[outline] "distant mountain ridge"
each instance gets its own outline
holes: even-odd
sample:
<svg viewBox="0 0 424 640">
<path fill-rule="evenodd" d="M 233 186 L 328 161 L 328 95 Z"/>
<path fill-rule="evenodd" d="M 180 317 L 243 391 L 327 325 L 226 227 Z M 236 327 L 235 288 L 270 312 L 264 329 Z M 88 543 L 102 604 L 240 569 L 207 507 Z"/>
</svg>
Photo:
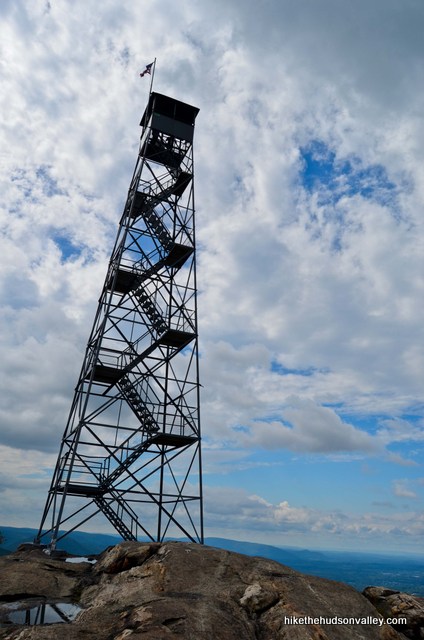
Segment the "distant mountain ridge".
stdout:
<svg viewBox="0 0 424 640">
<path fill-rule="evenodd" d="M 114 545 L 121 541 L 120 535 L 90 533 L 79 531 L 75 531 L 67 536 L 60 546 L 70 553 L 83 556 L 100 553 L 109 546 Z M 4 542 L 0 548 L 0 553 L 4 552 L 9 553 L 15 551 L 20 544 L 29 542 L 33 542 L 39 530 L 28 528 L 19 528 L 3 526 L 0 525 L 0 530 L 4 537 Z"/>
<path fill-rule="evenodd" d="M 304 573 L 344 582 L 361 591 L 367 586 L 378 585 L 418 595 L 424 596 L 424 557 L 405 556 L 401 557 L 356 552 L 318 551 L 298 548 L 282 548 L 270 545 L 213 537 L 208 537 L 204 540 L 206 545 L 251 556 L 257 556 L 273 560 Z M 72 554 L 83 556 L 98 554 L 108 547 L 116 545 L 122 539 L 117 535 L 75 531 L 68 535 L 59 546 Z M 0 548 L 0 556 L 15 551 L 20 544 L 33 541 L 37 533 L 37 529 L 0 526 L 0 530 L 6 539 Z"/>
<path fill-rule="evenodd" d="M 207 545 L 239 553 L 250 556 L 258 556 L 275 560 L 284 564 L 289 564 L 292 562 L 310 562 L 318 560 L 325 560 L 325 554 L 319 551 L 313 551 L 306 549 L 295 549 L 282 547 L 282 548 L 264 544 L 240 541 L 213 537 L 209 537 L 204 540 Z"/>
<path fill-rule="evenodd" d="M 252 556 L 258 556 L 276 560 L 286 564 L 293 562 L 320 560 L 325 560 L 325 555 L 321 552 L 304 549 L 278 548 L 274 546 L 214 537 L 208 537 L 204 539 L 206 545 Z M 72 554 L 84 556 L 101 553 L 106 547 L 117 544 L 121 539 L 119 535 L 90 533 L 76 531 L 69 534 L 59 545 Z M 5 541 L 0 550 L 7 553 L 13 552 L 20 544 L 33 541 L 37 534 L 37 530 L 29 528 L 19 528 L 0 526 L 0 530 L 4 534 Z"/>
</svg>

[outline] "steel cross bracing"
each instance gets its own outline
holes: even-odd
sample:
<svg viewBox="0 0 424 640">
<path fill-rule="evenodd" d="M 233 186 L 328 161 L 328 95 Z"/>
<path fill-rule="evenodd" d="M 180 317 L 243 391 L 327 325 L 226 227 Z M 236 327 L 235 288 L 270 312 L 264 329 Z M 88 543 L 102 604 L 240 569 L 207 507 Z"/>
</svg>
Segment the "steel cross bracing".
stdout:
<svg viewBox="0 0 424 640">
<path fill-rule="evenodd" d="M 193 164 L 192 140 L 197 109 L 157 93 L 152 93 L 142 121 L 140 149 L 77 386 L 43 515 L 37 540 L 55 546 L 58 540 L 102 513 L 125 540 L 144 538 L 161 541 L 166 537 L 184 537 L 197 542 L 203 542 L 196 289 Z"/>
</svg>

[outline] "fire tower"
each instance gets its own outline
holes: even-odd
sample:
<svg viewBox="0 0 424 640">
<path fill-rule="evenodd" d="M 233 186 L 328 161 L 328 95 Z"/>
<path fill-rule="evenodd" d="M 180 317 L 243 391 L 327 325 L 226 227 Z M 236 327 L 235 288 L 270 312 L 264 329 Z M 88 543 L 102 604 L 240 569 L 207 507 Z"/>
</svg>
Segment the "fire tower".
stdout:
<svg viewBox="0 0 424 640">
<path fill-rule="evenodd" d="M 103 514 L 125 541 L 143 538 L 160 542 L 166 537 L 183 537 L 202 544 L 203 536 L 196 289 L 193 163 L 192 145 L 197 108 L 152 91 L 141 122 L 142 130 L 139 153 L 82 367 L 36 541 L 45 542 L 54 548 L 58 540 L 99 514 Z"/>
</svg>

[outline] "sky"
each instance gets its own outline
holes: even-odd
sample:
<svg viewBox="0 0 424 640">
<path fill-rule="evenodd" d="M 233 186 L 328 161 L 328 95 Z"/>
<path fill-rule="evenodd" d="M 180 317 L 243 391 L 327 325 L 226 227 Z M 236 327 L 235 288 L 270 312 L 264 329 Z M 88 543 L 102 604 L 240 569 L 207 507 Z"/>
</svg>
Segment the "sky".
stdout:
<svg viewBox="0 0 424 640">
<path fill-rule="evenodd" d="M 154 90 L 199 107 L 194 142 L 198 257 L 200 359 L 206 535 L 305 548 L 424 553 L 423 385 L 424 375 L 424 3 L 420 0 L 178 0 L 76 0 L 2 0 L 0 7 L 0 166 L 0 526 L 38 526 L 137 154 L 141 117 L 148 97 L 149 79 L 138 74 L 157 57 Z"/>
</svg>

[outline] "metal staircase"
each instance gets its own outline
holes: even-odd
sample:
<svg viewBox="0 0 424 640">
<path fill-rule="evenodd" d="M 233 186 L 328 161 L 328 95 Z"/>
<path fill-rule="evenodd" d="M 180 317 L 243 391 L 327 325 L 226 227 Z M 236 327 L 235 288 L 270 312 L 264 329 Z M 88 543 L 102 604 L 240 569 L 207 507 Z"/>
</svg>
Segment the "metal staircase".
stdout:
<svg viewBox="0 0 424 640">
<path fill-rule="evenodd" d="M 168 328 L 168 326 L 152 299 L 148 292 L 145 291 L 143 284 L 133 292 L 134 297 L 138 300 L 144 312 L 158 335 L 160 335 L 166 332 Z"/>
<path fill-rule="evenodd" d="M 159 431 L 159 426 L 151 413 L 148 409 L 145 403 L 137 392 L 134 386 L 127 375 L 124 375 L 119 382 L 119 386 L 129 405 L 139 420 L 142 430 L 150 434 Z"/>
<path fill-rule="evenodd" d="M 108 490 L 113 483 L 139 459 L 143 452 L 144 452 L 149 448 L 150 442 L 148 438 L 131 449 L 122 449 L 122 452 L 126 451 L 125 455 L 122 455 L 122 460 L 114 470 L 101 478 L 99 488 L 104 491 Z M 109 466 L 112 460 L 112 456 L 105 460 L 105 467 Z M 113 459 L 116 459 L 114 454 Z M 127 452 L 131 451 L 131 453 Z"/>
<path fill-rule="evenodd" d="M 139 527 L 140 527 L 136 513 L 132 510 L 124 500 L 115 492 L 111 492 L 110 498 L 103 495 L 99 495 L 94 498 L 94 502 L 107 518 L 124 540 L 131 540 L 136 541 Z"/>
<path fill-rule="evenodd" d="M 155 213 L 154 209 L 161 200 L 161 198 L 155 198 L 147 194 L 137 191 L 134 200 L 134 204 L 132 210 L 132 217 L 138 217 L 142 215 L 144 220 L 155 236 L 159 241 L 165 250 L 169 252 L 171 250 L 173 243 L 172 238 L 169 232 L 159 216 Z"/>
</svg>

